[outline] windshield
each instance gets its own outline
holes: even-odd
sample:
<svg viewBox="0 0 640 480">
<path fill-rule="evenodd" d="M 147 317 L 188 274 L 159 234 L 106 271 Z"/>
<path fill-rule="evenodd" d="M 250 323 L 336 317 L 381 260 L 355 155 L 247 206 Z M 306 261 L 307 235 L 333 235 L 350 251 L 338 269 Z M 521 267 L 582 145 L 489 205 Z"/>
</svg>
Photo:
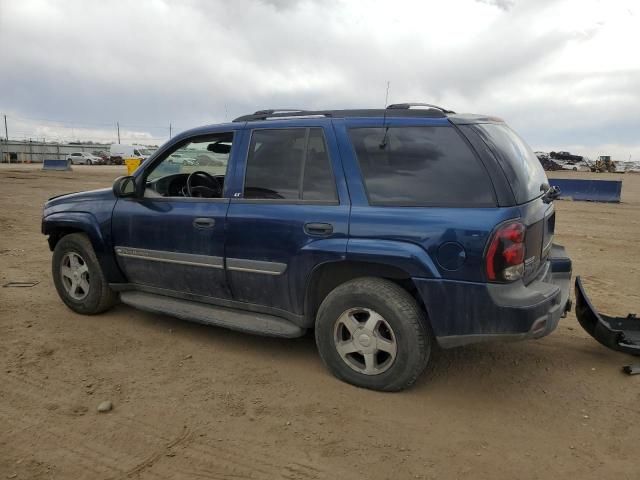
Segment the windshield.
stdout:
<svg viewBox="0 0 640 480">
<path fill-rule="evenodd" d="M 505 124 L 477 124 L 476 129 L 487 145 L 491 148 L 504 171 L 512 188 L 518 204 L 525 203 L 538 197 L 542 194 L 541 186 L 549 182 L 540 162 L 532 150 L 523 139 Z"/>
</svg>

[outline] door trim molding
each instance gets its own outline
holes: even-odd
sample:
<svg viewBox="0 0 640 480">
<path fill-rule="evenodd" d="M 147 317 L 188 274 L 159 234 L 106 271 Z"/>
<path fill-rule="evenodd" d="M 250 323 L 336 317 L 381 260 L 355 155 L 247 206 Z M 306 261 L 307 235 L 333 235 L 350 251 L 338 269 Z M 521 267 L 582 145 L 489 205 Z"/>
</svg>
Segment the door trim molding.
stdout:
<svg viewBox="0 0 640 480">
<path fill-rule="evenodd" d="M 253 273 L 258 273 L 272 275 L 282 275 L 286 270 L 288 264 L 276 262 L 262 261 L 247 259 L 227 258 L 226 262 L 228 271 L 233 271 Z"/>
<path fill-rule="evenodd" d="M 224 261 L 223 257 L 184 253 L 136 248 L 121 246 L 115 246 L 115 252 L 118 257 L 160 262 L 209 268 L 224 269 Z"/>
</svg>

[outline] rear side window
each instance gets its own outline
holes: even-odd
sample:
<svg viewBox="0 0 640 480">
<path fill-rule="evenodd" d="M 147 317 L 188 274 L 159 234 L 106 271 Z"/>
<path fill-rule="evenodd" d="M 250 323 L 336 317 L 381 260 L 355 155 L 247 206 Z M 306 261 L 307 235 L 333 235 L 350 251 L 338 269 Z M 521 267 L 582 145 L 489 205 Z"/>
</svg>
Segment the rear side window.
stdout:
<svg viewBox="0 0 640 480">
<path fill-rule="evenodd" d="M 525 203 L 542 195 L 541 186 L 549 182 L 540 162 L 526 142 L 505 124 L 480 124 L 475 126 L 476 130 L 496 156 L 509 181 L 518 204 Z"/>
<path fill-rule="evenodd" d="M 335 185 L 323 131 L 319 128 L 295 128 L 293 129 L 279 129 L 257 130 L 253 132 L 247 164 L 244 191 L 244 198 L 255 199 L 274 199 L 320 201 L 337 201 Z"/>
<path fill-rule="evenodd" d="M 370 204 L 395 206 L 474 206 L 478 207 L 495 206 L 493 187 L 484 167 L 453 127 L 420 126 L 416 127 L 398 127 L 382 128 L 353 128 L 350 133 L 365 184 Z"/>
</svg>

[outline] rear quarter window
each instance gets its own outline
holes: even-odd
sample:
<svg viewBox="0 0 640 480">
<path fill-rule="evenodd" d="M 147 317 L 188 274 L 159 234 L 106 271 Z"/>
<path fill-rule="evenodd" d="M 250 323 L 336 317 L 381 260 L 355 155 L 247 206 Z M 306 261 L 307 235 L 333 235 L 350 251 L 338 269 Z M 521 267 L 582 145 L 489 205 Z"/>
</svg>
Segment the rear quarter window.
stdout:
<svg viewBox="0 0 640 480">
<path fill-rule="evenodd" d="M 487 207 L 496 205 L 493 187 L 486 170 L 460 135 L 453 127 L 437 126 L 418 126 L 413 127 L 365 128 L 352 128 L 349 132 L 359 164 L 370 204 L 388 206 L 454 206 Z"/>
<path fill-rule="evenodd" d="M 523 139 L 505 124 L 487 124 L 477 124 L 474 127 L 484 141 L 493 152 L 506 175 L 508 179 L 518 204 L 526 203 L 542 195 L 541 185 L 548 183 L 545 172 L 533 151 Z"/>
</svg>

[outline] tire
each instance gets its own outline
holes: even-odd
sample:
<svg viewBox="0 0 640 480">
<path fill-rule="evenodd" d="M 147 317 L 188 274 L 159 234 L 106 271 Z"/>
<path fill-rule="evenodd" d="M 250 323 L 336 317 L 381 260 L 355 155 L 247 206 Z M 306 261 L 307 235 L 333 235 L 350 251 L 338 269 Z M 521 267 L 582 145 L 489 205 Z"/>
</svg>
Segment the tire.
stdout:
<svg viewBox="0 0 640 480">
<path fill-rule="evenodd" d="M 86 165 L 90 166 L 92 165 L 92 161 L 88 159 L 86 162 Z"/>
<path fill-rule="evenodd" d="M 65 236 L 59 240 L 54 250 L 52 260 L 52 273 L 55 286 L 60 297 L 67 306 L 75 312 L 87 315 L 97 314 L 105 311 L 115 304 L 117 297 L 115 293 L 110 289 L 102 271 L 92 246 L 86 235 L 81 233 L 73 233 Z M 77 287 L 73 289 L 73 272 L 84 271 L 74 278 Z M 78 263 L 76 269 L 72 266 L 74 257 Z M 66 267 L 66 277 L 63 271 L 63 267 Z"/>
<path fill-rule="evenodd" d="M 320 306 L 316 319 L 315 335 L 318 351 L 327 368 L 339 379 L 359 387 L 383 391 L 399 391 L 411 386 L 424 370 L 430 358 L 433 341 L 426 315 L 412 296 L 405 290 L 393 282 L 379 278 L 363 277 L 342 284 L 329 293 Z M 344 351 L 359 349 L 345 355 Z M 372 329 L 365 328 L 373 324 L 377 325 Z M 366 352 L 372 366 L 368 365 Z M 373 355 L 370 349 L 377 350 Z M 366 321 L 371 319 L 371 324 Z"/>
<path fill-rule="evenodd" d="M 74 163 L 73 159 L 68 159 L 68 162 L 71 164 L 69 165 L 74 165 Z"/>
</svg>

